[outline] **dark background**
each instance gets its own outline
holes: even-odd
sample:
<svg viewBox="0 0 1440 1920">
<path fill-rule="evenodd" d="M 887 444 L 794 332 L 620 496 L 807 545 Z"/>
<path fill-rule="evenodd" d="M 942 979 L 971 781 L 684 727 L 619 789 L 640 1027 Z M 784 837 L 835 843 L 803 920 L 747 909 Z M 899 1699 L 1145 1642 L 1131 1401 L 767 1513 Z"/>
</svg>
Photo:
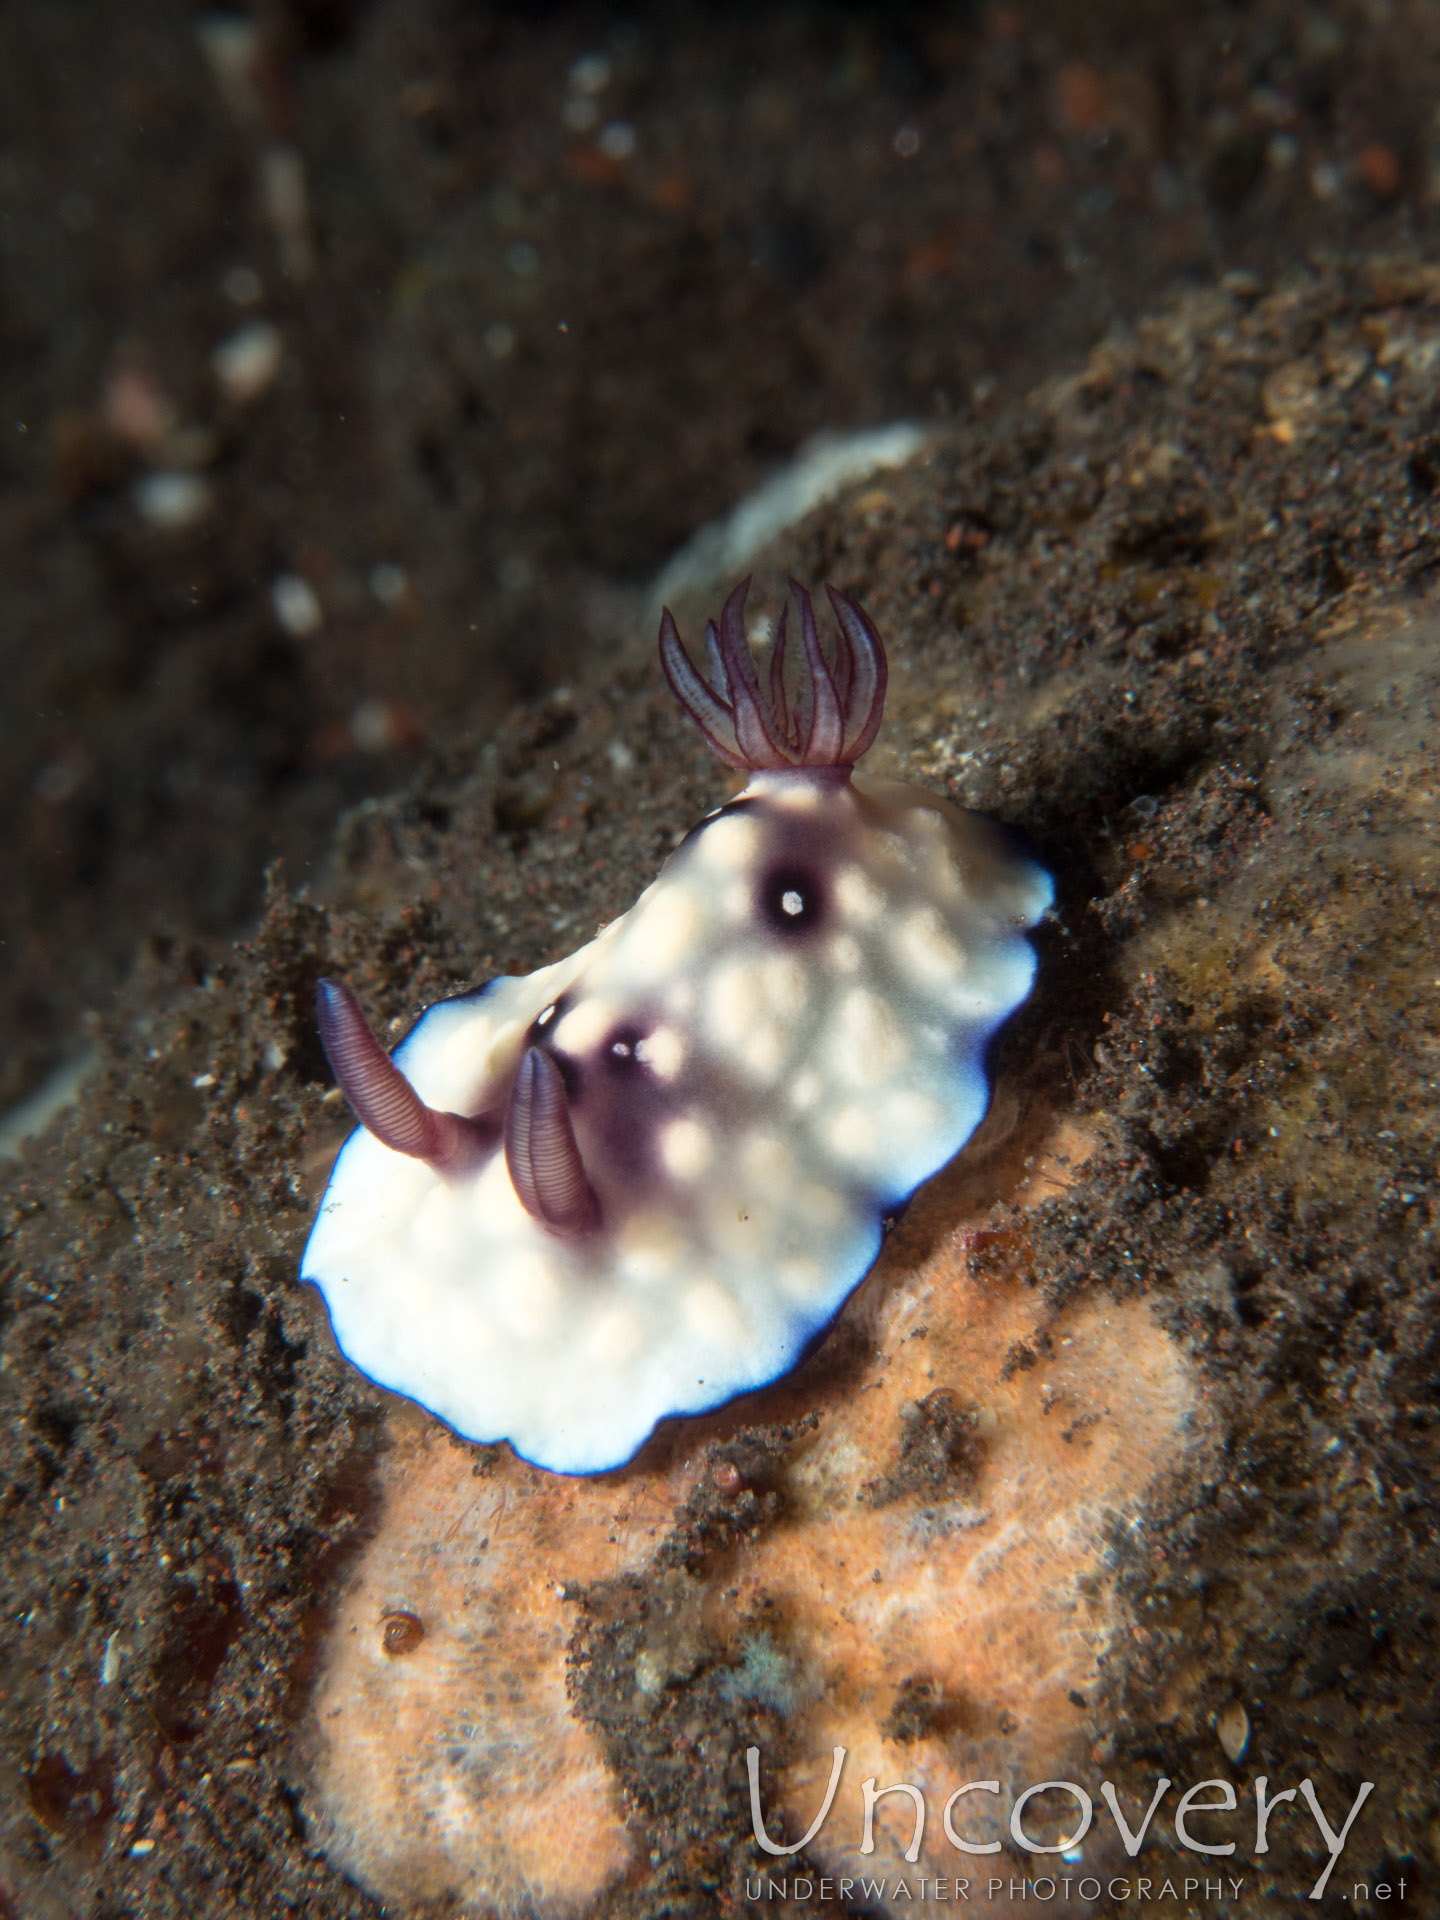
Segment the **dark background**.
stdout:
<svg viewBox="0 0 1440 1920">
<path fill-rule="evenodd" d="M 84 1009 L 105 1006 L 143 941 L 190 945 L 243 927 L 276 855 L 298 883 L 316 873 L 339 810 L 403 778 L 419 754 L 493 731 L 512 700 L 595 662 L 637 618 L 638 587 L 691 531 L 741 497 L 816 429 L 991 410 L 1181 284 L 1228 271 L 1274 275 L 1317 254 L 1425 241 L 1440 193 L 1434 5 L 1096 5 L 513 7 L 434 0 L 270 0 L 247 13 L 31 0 L 0 23 L 0 739 L 0 1105 L 14 1101 L 74 1043 Z M 215 349 L 255 323 L 250 392 L 216 374 Z M 312 625 L 276 617 L 275 580 L 308 582 Z"/>
</svg>

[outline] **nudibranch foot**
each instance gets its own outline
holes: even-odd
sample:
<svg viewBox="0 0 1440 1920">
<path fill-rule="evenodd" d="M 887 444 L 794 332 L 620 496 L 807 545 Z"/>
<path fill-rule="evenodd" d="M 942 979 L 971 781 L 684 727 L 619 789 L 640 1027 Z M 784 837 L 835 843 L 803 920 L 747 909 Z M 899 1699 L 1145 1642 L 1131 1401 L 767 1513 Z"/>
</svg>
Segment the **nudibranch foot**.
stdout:
<svg viewBox="0 0 1440 1920">
<path fill-rule="evenodd" d="M 1051 903 L 1051 880 L 998 826 L 913 787 L 853 775 L 853 760 L 875 737 L 887 682 L 883 646 L 863 608 L 832 589 L 835 635 L 823 645 L 808 596 L 796 586 L 801 646 L 787 651 L 783 620 L 763 671 L 750 657 L 741 584 L 707 632 L 705 675 L 690 661 L 668 610 L 661 628 L 661 661 L 683 708 L 721 758 L 752 775 L 744 792 L 692 830 L 630 911 L 570 958 L 432 1007 L 389 1060 L 343 987 L 322 989 L 322 1031 L 340 1082 L 363 1125 L 339 1156 L 301 1271 L 323 1291 L 341 1349 L 372 1379 L 418 1401 L 467 1439 L 510 1442 L 524 1459 L 553 1470 L 592 1474 L 625 1464 L 663 1418 L 708 1410 L 783 1376 L 815 1342 L 876 1258 L 887 1218 L 972 1135 L 990 1101 L 985 1055 L 996 1030 L 1029 992 L 1036 960 L 1025 934 Z M 448 1125 L 477 1153 L 460 1166 Z"/>
</svg>

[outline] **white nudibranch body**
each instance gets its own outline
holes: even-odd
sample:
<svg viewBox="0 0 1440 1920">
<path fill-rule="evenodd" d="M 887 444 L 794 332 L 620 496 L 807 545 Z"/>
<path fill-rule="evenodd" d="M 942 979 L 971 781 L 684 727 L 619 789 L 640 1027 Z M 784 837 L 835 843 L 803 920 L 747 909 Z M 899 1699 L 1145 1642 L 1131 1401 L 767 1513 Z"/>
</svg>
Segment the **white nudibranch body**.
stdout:
<svg viewBox="0 0 1440 1920">
<path fill-rule="evenodd" d="M 842 627 L 834 664 L 820 654 L 788 718 L 780 668 L 750 741 L 740 591 L 728 602 L 706 689 L 720 716 L 683 684 L 676 691 L 718 751 L 755 769 L 747 790 L 692 831 L 631 910 L 570 959 L 433 1006 L 388 1062 L 343 988 L 322 990 L 322 1030 L 342 1084 L 365 1123 L 341 1151 L 301 1268 L 323 1292 L 341 1349 L 371 1379 L 420 1403 L 468 1439 L 510 1442 L 522 1457 L 545 1468 L 587 1474 L 623 1465 L 664 1417 L 700 1412 L 774 1380 L 794 1366 L 875 1260 L 885 1218 L 967 1141 L 990 1100 L 983 1055 L 996 1029 L 1029 992 L 1036 960 L 1024 932 L 1051 904 L 1051 879 L 994 824 L 913 787 L 852 779 L 848 760 L 883 692 L 845 652 L 877 638 L 854 604 L 832 595 Z"/>
</svg>

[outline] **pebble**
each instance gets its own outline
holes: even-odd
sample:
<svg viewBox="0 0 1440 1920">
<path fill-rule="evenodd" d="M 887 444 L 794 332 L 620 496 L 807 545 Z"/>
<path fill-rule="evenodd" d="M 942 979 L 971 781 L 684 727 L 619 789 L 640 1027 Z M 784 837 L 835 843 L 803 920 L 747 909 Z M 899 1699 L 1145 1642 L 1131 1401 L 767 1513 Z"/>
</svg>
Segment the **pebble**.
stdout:
<svg viewBox="0 0 1440 1920">
<path fill-rule="evenodd" d="M 571 93 L 585 96 L 592 96 L 604 91 L 611 81 L 612 69 L 610 61 L 604 53 L 596 52 L 580 56 L 569 69 L 568 82 Z"/>
<path fill-rule="evenodd" d="M 101 405 L 105 424 L 118 436 L 143 453 L 157 448 L 174 429 L 177 415 L 174 403 L 148 368 L 130 363 L 121 363 L 112 370 L 106 382 Z"/>
<path fill-rule="evenodd" d="M 217 11 L 206 11 L 196 20 L 195 31 L 204 57 L 232 115 L 242 124 L 255 117 L 259 105 L 254 84 L 254 76 L 261 49 L 259 28 L 255 22 L 236 12 Z"/>
<path fill-rule="evenodd" d="M 363 752 L 383 752 L 398 744 L 398 732 L 390 705 L 383 700 L 373 699 L 359 703 L 350 717 L 350 730 L 355 747 Z"/>
<path fill-rule="evenodd" d="M 168 531 L 180 530 L 195 524 L 209 513 L 213 504 L 213 493 L 208 483 L 198 474 L 184 471 L 159 471 L 147 475 L 137 484 L 134 497 L 137 510 L 150 524 Z"/>
<path fill-rule="evenodd" d="M 269 223 L 279 243 L 283 270 L 292 279 L 305 279 L 315 264 L 310 234 L 308 196 L 304 160 L 298 149 L 285 143 L 268 147 L 261 157 L 260 168 L 261 199 Z"/>
<path fill-rule="evenodd" d="M 299 574 L 283 573 L 275 577 L 271 587 L 271 603 L 277 619 L 284 630 L 295 638 L 305 638 L 317 632 L 323 624 L 323 609 L 314 588 Z"/>
<path fill-rule="evenodd" d="M 371 569 L 368 584 L 373 595 L 386 609 L 392 609 L 403 602 L 407 596 L 409 587 L 408 577 L 403 567 L 393 562 L 379 562 Z"/>
<path fill-rule="evenodd" d="M 1319 162 L 1311 169 L 1311 187 L 1316 198 L 1322 201 L 1328 201 L 1337 197 L 1341 190 L 1342 182 L 1339 169 L 1331 163 Z"/>
<path fill-rule="evenodd" d="M 226 271 L 221 283 L 222 291 L 234 305 L 245 307 L 256 305 L 263 296 L 263 285 L 259 275 L 253 268 L 242 264 L 237 264 Z"/>
<path fill-rule="evenodd" d="M 614 121 L 605 126 L 598 137 L 597 144 L 601 153 L 610 160 L 621 160 L 629 157 L 635 152 L 636 136 L 633 126 L 625 121 Z"/>
<path fill-rule="evenodd" d="M 34 792 L 47 804 L 60 805 L 73 796 L 83 782 L 85 769 L 82 761 L 72 753 L 45 764 L 37 771 L 33 783 Z"/>
<path fill-rule="evenodd" d="M 1216 1733 L 1224 1753 L 1232 1763 L 1239 1763 L 1248 1747 L 1251 1729 L 1247 1711 L 1240 1701 L 1232 1699 L 1217 1712 L 1215 1720 Z"/>
<path fill-rule="evenodd" d="M 212 371 L 226 397 L 237 404 L 243 404 L 256 398 L 270 387 L 278 374 L 283 354 L 283 340 L 279 329 L 268 320 L 258 319 L 243 326 L 216 347 L 211 356 Z"/>
</svg>

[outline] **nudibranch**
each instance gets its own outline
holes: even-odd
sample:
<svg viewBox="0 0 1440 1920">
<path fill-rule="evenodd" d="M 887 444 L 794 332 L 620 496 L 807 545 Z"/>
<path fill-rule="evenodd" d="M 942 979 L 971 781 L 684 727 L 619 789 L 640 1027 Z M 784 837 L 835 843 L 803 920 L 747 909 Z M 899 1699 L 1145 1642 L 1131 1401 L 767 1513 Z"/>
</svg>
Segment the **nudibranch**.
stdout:
<svg viewBox="0 0 1440 1920">
<path fill-rule="evenodd" d="M 985 1054 L 998 1027 L 1029 993 L 1036 961 L 1026 933 L 1052 902 L 1051 878 L 996 825 L 917 788 L 854 776 L 882 721 L 887 665 L 878 632 L 857 602 L 827 587 L 837 629 L 827 651 L 806 592 L 794 585 L 802 647 L 788 658 L 783 612 L 764 672 L 751 656 L 744 620 L 747 579 L 707 627 L 705 671 L 689 659 L 666 609 L 659 655 L 672 691 L 713 750 L 750 783 L 687 835 L 633 908 L 572 957 L 436 1004 L 389 1057 L 345 985 L 319 987 L 321 1039 L 360 1126 L 341 1151 L 304 1256 L 302 1276 L 322 1291 L 340 1348 L 369 1378 L 419 1403 L 469 1440 L 510 1442 L 523 1459 L 550 1470 L 591 1474 L 624 1465 L 663 1417 L 701 1412 L 775 1380 L 796 1365 L 876 1259 L 887 1217 L 973 1134 L 989 1102 Z"/>
</svg>

